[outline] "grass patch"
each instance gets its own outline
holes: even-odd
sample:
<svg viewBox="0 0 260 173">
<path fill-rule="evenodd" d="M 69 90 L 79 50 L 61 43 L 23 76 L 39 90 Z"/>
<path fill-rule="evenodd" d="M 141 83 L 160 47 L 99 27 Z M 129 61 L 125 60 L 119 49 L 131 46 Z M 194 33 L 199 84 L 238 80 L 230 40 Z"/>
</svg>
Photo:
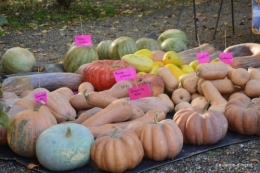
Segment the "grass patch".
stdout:
<svg viewBox="0 0 260 173">
<path fill-rule="evenodd" d="M 99 1 L 91 0 L 76 0 L 72 2 L 69 8 L 60 7 L 55 0 L 18 0 L 16 1 L 10 1 L 13 3 L 0 3 L 0 9 L 1 13 L 7 18 L 8 22 L 3 28 L 6 29 L 19 30 L 31 28 L 31 29 L 35 29 L 39 27 L 54 27 L 63 25 L 78 24 L 82 21 L 83 22 L 94 21 L 98 21 L 113 17 L 120 15 L 129 15 L 139 13 L 144 13 L 148 11 L 151 11 L 164 8 L 169 8 L 176 5 L 180 4 L 183 0 L 97 0 Z"/>
</svg>

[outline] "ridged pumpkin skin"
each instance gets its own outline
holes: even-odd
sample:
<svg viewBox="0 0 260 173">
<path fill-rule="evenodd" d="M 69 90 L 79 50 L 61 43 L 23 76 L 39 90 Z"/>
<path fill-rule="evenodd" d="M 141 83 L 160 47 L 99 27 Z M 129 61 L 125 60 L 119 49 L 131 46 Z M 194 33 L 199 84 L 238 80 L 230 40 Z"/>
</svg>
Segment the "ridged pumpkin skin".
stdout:
<svg viewBox="0 0 260 173">
<path fill-rule="evenodd" d="M 5 72 L 10 73 L 8 74 L 17 73 L 28 72 L 32 71 L 32 70 L 36 63 L 36 60 L 34 56 L 31 52 L 26 49 L 19 47 L 14 47 L 9 49 L 3 54 L 2 61 L 2 66 Z"/>
<path fill-rule="evenodd" d="M 98 44 L 96 48 L 99 59 L 100 60 L 110 59 L 109 54 L 109 48 L 113 41 L 111 40 L 104 40 L 102 41 Z"/>
<path fill-rule="evenodd" d="M 137 135 L 134 131 L 128 130 L 116 130 L 112 133 L 107 134 L 107 133 L 97 137 L 92 146 L 91 151 L 91 158 L 94 163 L 101 169 L 110 172 L 122 172 L 128 169 L 132 169 L 136 167 L 141 161 L 144 155 L 144 152 L 142 144 Z"/>
<path fill-rule="evenodd" d="M 43 105 L 39 108 L 39 110 L 28 109 L 20 112 L 13 117 L 11 118 L 10 123 L 7 129 L 7 140 L 10 148 L 17 154 L 24 157 L 28 157 L 32 158 L 36 157 L 35 146 L 36 146 L 36 142 L 41 133 L 52 126 L 57 124 L 57 122 L 53 115 L 52 115 L 48 109 L 48 108 Z"/>
<path fill-rule="evenodd" d="M 111 44 L 109 48 L 109 55 L 110 59 L 116 60 L 120 60 L 121 58 L 122 57 L 127 54 L 132 54 L 139 50 L 138 49 L 136 42 L 131 38 L 129 37 L 120 37 L 116 39 L 115 39 Z"/>
<path fill-rule="evenodd" d="M 229 130 L 236 132 L 243 135 L 260 135 L 260 98 L 255 98 L 251 100 L 249 97 L 245 96 L 241 97 L 238 97 L 234 99 L 229 100 L 226 106 L 224 115 L 226 116 L 228 122 Z"/>
<path fill-rule="evenodd" d="M 173 119 L 177 124 L 181 130 L 183 134 L 185 144 L 200 145 L 214 144 L 220 140 L 226 135 L 228 127 L 228 123 L 226 118 L 225 117 L 221 112 L 217 111 L 212 111 L 208 110 L 202 113 L 200 113 L 196 112 L 193 108 L 188 108 L 186 109 L 182 109 L 176 112 L 173 118 Z"/>
<path fill-rule="evenodd" d="M 65 171 L 70 170 L 81 167 L 88 163 L 90 157 L 90 153 L 91 147 L 94 141 L 94 138 L 92 134 L 89 129 L 82 125 L 74 123 L 68 123 L 64 124 L 59 124 L 51 127 L 44 131 L 39 137 L 36 144 L 36 152 L 37 158 L 41 164 L 46 168 L 52 171 Z"/>
<path fill-rule="evenodd" d="M 86 82 L 90 82 L 94 87 L 96 92 L 97 91 L 101 91 L 109 89 L 116 83 L 116 81 L 113 73 L 114 71 L 130 67 L 130 66 L 126 61 L 120 60 L 99 60 L 89 64 L 84 70 L 83 75 L 83 81 Z"/>
<path fill-rule="evenodd" d="M 145 38 L 141 38 L 136 41 L 138 49 L 140 50 L 143 49 L 147 49 L 151 51 L 161 50 L 159 43 L 157 42 L 158 41 L 151 38 L 149 38 L 143 37 Z"/>
<path fill-rule="evenodd" d="M 155 119 L 154 122 L 145 123 L 136 128 L 135 132 L 136 132 L 139 138 L 143 145 L 144 151 L 144 156 L 150 159 L 157 161 L 162 161 L 165 159 L 172 159 L 179 154 L 179 153 L 182 149 L 183 145 L 183 136 L 181 131 L 177 125 L 173 120 L 169 119 L 163 120 L 159 122 Z"/>
<path fill-rule="evenodd" d="M 64 68 L 66 72 L 72 72 L 72 73 L 76 72 L 79 67 L 84 64 L 92 62 L 96 60 L 98 60 L 98 55 L 96 51 L 95 47 L 91 46 L 73 46 L 73 47 L 69 49 L 64 58 Z"/>
</svg>

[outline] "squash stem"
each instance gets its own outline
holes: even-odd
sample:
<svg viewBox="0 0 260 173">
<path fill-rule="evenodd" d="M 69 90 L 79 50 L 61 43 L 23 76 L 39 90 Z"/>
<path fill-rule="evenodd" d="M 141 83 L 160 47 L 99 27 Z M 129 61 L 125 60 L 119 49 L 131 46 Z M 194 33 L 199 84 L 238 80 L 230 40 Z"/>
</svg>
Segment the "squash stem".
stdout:
<svg viewBox="0 0 260 173">
<path fill-rule="evenodd" d="M 39 101 L 34 107 L 33 109 L 34 111 L 38 111 L 40 108 L 44 103 L 43 101 Z"/>
<path fill-rule="evenodd" d="M 117 131 L 118 133 L 118 128 L 115 127 L 115 128 L 111 136 L 113 138 L 118 138 L 118 134 Z"/>
<path fill-rule="evenodd" d="M 250 108 L 255 104 L 257 104 L 253 101 L 252 101 L 247 105 L 247 109 Z"/>
<path fill-rule="evenodd" d="M 66 137 L 68 138 L 72 137 L 72 133 L 70 127 L 67 128 Z"/>
<path fill-rule="evenodd" d="M 87 89 L 85 89 L 82 93 L 86 100 L 88 100 L 88 96 L 89 97 L 87 93 L 86 95 Z"/>
<path fill-rule="evenodd" d="M 241 89 L 241 86 L 235 85 L 232 86 L 235 88 Z"/>
<path fill-rule="evenodd" d="M 154 119 L 154 123 L 157 124 L 159 123 L 157 118 L 158 116 L 158 111 L 156 111 L 155 114 Z"/>
<path fill-rule="evenodd" d="M 209 100 L 205 105 L 200 113 L 200 114 L 204 114 L 207 110 L 209 106 L 211 101 Z"/>
</svg>

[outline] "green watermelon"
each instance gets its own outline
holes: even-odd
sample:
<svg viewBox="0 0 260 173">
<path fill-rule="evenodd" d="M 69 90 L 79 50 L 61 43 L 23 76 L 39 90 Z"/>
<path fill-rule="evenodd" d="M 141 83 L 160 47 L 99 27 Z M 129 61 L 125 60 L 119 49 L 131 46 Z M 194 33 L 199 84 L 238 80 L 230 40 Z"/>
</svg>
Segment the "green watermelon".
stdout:
<svg viewBox="0 0 260 173">
<path fill-rule="evenodd" d="M 100 60 L 110 59 L 109 58 L 109 48 L 112 43 L 112 40 L 105 40 L 101 41 L 97 46 L 96 49 Z"/>
<path fill-rule="evenodd" d="M 141 38 L 136 41 L 138 49 L 140 50 L 143 49 L 147 49 L 151 51 L 160 50 L 161 50 L 160 46 L 157 41 L 158 40 L 151 39 L 153 38 L 149 38 L 143 37 L 145 38 Z"/>
<path fill-rule="evenodd" d="M 187 46 L 186 45 L 181 39 L 175 38 L 170 38 L 166 39 L 166 40 L 162 42 L 161 47 L 161 48 L 164 52 L 171 51 L 177 52 L 177 53 L 182 51 L 187 50 Z"/>
<path fill-rule="evenodd" d="M 188 43 L 188 39 L 186 34 L 182 31 L 178 29 L 169 29 L 160 34 L 157 40 L 160 45 L 163 41 L 164 41 L 169 38 L 177 38 L 181 40 L 187 45 Z"/>
<path fill-rule="evenodd" d="M 1 63 L 4 71 L 10 74 L 17 73 L 28 72 L 32 71 L 32 70 L 36 63 L 36 60 L 34 56 L 29 50 L 19 47 L 14 47 L 9 49 L 3 54 L 2 61 Z"/>
<path fill-rule="evenodd" d="M 109 59 L 116 60 L 120 60 L 121 58 L 122 57 L 127 54 L 132 54 L 139 50 L 138 49 L 136 42 L 130 37 L 120 37 L 116 39 L 111 43 L 111 44 L 109 48 Z"/>
<path fill-rule="evenodd" d="M 93 62 L 94 61 L 99 59 L 98 55 L 94 46 L 73 46 L 73 47 L 69 49 L 65 56 L 63 66 L 64 64 L 64 70 L 67 72 L 72 72 L 72 73 L 76 72 L 79 67 L 84 64 Z"/>
</svg>

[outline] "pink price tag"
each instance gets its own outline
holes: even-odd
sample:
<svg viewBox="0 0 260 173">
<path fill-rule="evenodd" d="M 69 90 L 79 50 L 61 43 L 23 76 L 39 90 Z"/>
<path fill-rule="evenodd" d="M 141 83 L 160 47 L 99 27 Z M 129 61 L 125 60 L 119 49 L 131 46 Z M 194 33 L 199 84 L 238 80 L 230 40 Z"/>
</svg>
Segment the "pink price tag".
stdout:
<svg viewBox="0 0 260 173">
<path fill-rule="evenodd" d="M 143 84 L 145 85 L 135 86 L 137 87 L 128 88 L 128 92 L 130 99 L 130 100 L 134 100 L 142 98 L 151 96 L 151 93 L 150 88 L 148 84 Z"/>
<path fill-rule="evenodd" d="M 232 52 L 227 52 L 225 53 L 220 53 L 220 61 L 221 61 L 227 64 L 232 64 L 233 62 L 233 56 Z"/>
<path fill-rule="evenodd" d="M 75 38 L 76 46 L 92 46 L 92 42 L 91 35 L 76 35 Z"/>
<path fill-rule="evenodd" d="M 47 92 L 45 91 L 37 93 L 34 94 L 35 102 L 37 103 L 41 101 L 44 101 L 45 104 L 47 104 Z"/>
<path fill-rule="evenodd" d="M 205 63 L 209 63 L 210 61 L 209 53 L 207 52 L 200 52 L 202 53 L 197 53 L 196 56 L 198 60 L 199 65 L 200 64 Z"/>
<path fill-rule="evenodd" d="M 136 78 L 137 74 L 136 76 L 136 71 L 134 67 L 130 67 L 128 68 L 127 68 L 115 71 L 113 73 L 116 80 L 116 82 L 118 82 L 122 80 L 126 80 L 134 78 Z"/>
</svg>

